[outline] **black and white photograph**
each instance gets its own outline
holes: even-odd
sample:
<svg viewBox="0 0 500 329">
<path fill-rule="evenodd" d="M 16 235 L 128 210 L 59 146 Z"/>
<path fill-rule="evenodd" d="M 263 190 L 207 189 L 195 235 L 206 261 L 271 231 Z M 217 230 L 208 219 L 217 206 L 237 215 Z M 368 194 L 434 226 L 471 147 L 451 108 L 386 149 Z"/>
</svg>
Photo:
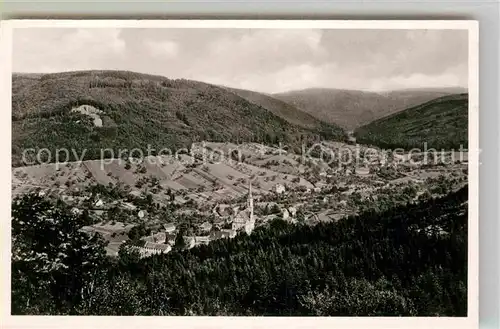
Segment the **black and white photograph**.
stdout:
<svg viewBox="0 0 500 329">
<path fill-rule="evenodd" d="M 477 26 L 474 21 L 370 22 L 244 21 L 107 21 L 110 25 L 80 21 L 37 21 L 31 26 L 27 20 L 9 26 L 8 91 L 2 91 L 2 101 L 10 103 L 11 123 L 3 122 L 11 132 L 10 225 L 7 230 L 10 252 L 10 315 L 136 316 L 285 317 L 331 318 L 342 317 L 406 317 L 465 318 L 477 315 L 477 181 L 478 177 Z"/>
</svg>

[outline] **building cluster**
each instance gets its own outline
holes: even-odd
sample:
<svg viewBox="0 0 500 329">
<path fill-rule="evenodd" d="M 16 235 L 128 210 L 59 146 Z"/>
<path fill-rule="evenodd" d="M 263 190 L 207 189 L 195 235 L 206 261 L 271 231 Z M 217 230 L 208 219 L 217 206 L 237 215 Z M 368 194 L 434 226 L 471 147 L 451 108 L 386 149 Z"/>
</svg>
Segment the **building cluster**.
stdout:
<svg viewBox="0 0 500 329">
<path fill-rule="evenodd" d="M 250 183 L 246 205 L 243 210 L 238 207 L 233 208 L 227 222 L 231 228 L 219 227 L 208 222 L 204 222 L 198 226 L 198 232 L 205 235 L 183 236 L 184 246 L 187 250 L 196 246 L 209 244 L 211 241 L 223 238 L 234 238 L 239 231 L 243 231 L 247 234 L 251 234 L 255 227 L 254 205 L 252 193 L 252 188 Z M 133 247 L 140 252 L 141 257 L 147 257 L 152 255 L 169 253 L 174 248 L 178 231 L 173 223 L 163 225 L 164 231 L 159 232 L 143 238 L 145 242 L 143 246 L 139 246 Z"/>
<path fill-rule="evenodd" d="M 238 231 L 244 231 L 248 234 L 251 234 L 255 227 L 256 217 L 254 213 L 254 203 L 251 183 L 249 183 L 248 194 L 246 203 L 243 207 L 218 204 L 213 208 L 212 213 L 219 221 L 216 225 L 217 230 L 212 230 L 211 236 L 218 237 L 218 236 L 227 237 L 235 237 Z"/>
<path fill-rule="evenodd" d="M 250 182 L 249 185 L 249 191 L 248 195 L 245 209 L 240 211 L 237 207 L 236 213 L 232 221 L 232 230 L 236 232 L 243 229 L 247 234 L 251 234 L 255 227 L 254 206 L 252 192 L 252 187 Z"/>
</svg>

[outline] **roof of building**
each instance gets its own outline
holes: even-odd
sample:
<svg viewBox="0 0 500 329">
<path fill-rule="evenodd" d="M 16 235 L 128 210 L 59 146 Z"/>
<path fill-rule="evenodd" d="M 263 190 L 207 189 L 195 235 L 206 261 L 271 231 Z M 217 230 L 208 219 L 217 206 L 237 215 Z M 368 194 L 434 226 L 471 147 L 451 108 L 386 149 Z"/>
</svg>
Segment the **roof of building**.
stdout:
<svg viewBox="0 0 500 329">
<path fill-rule="evenodd" d="M 205 222 L 199 225 L 199 227 L 203 229 L 211 229 L 213 225 L 212 224 L 208 222 Z"/>
<path fill-rule="evenodd" d="M 233 222 L 245 222 L 249 220 L 250 220 L 250 211 L 249 209 L 245 209 L 245 210 L 238 212 L 233 220 Z"/>
<path fill-rule="evenodd" d="M 148 236 L 144 237 L 144 240 L 150 242 L 159 242 L 163 243 L 166 239 L 166 233 L 164 232 L 158 232 L 158 233 Z"/>
<path fill-rule="evenodd" d="M 221 216 L 226 216 L 231 214 L 232 208 L 230 205 L 226 204 L 218 204 L 214 207 L 213 211 Z"/>
<path fill-rule="evenodd" d="M 214 239 L 212 240 L 218 239 L 223 237 L 223 233 L 220 231 L 212 231 L 210 235 L 210 239 Z"/>
<path fill-rule="evenodd" d="M 146 242 L 144 246 L 144 248 L 149 249 L 153 249 L 165 251 L 166 250 L 170 250 L 171 246 L 168 244 L 158 243 Z"/>
<path fill-rule="evenodd" d="M 84 226 L 80 228 L 80 231 L 87 232 L 93 232 L 95 231 L 94 227 L 90 226 Z"/>
<path fill-rule="evenodd" d="M 173 229 L 177 228 L 176 227 L 174 223 L 167 223 L 162 226 L 166 229 L 165 230 Z"/>
<path fill-rule="evenodd" d="M 231 229 L 222 229 L 224 230 L 216 231 L 212 232 L 210 236 L 211 239 L 217 239 L 230 237 L 235 235 L 236 233 L 236 231 Z"/>
<path fill-rule="evenodd" d="M 138 197 L 141 196 L 142 192 L 138 190 L 133 190 L 129 192 L 130 195 Z"/>
<path fill-rule="evenodd" d="M 92 209 L 89 214 L 90 215 L 103 216 L 104 214 L 104 210 L 96 209 Z"/>
<path fill-rule="evenodd" d="M 113 256 L 117 255 L 119 251 L 121 243 L 109 243 L 105 248 L 107 254 Z"/>
<path fill-rule="evenodd" d="M 183 238 L 186 242 L 191 243 L 189 242 L 193 242 L 195 241 L 195 237 L 191 236 L 184 236 Z"/>
<path fill-rule="evenodd" d="M 170 240 L 175 239 L 177 235 L 176 233 L 166 233 L 166 238 L 168 238 Z"/>
<path fill-rule="evenodd" d="M 138 208 L 134 205 L 128 202 L 122 202 L 122 207 L 132 210 L 136 210 L 134 209 Z"/>
</svg>

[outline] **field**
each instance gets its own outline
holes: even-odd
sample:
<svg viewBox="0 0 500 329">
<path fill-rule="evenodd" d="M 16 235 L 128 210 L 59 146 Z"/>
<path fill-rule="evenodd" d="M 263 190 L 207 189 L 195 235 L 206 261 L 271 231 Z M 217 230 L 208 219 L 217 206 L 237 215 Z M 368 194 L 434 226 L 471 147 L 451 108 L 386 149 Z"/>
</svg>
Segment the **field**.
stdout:
<svg viewBox="0 0 500 329">
<path fill-rule="evenodd" d="M 297 154 L 280 149 L 253 143 L 240 144 L 206 142 L 193 144 L 190 155 L 149 157 L 142 159 L 121 159 L 87 160 L 80 163 L 48 164 L 13 168 L 13 194 L 18 195 L 37 190 L 58 197 L 66 195 L 83 200 L 92 186 L 116 187 L 125 191 L 108 198 L 107 203 L 112 203 L 126 195 L 139 199 L 147 197 L 162 206 L 173 205 L 180 208 L 180 212 L 191 211 L 200 212 L 201 216 L 208 216 L 212 207 L 223 204 L 237 204 L 244 201 L 251 183 L 254 194 L 259 200 L 278 203 L 279 208 L 298 207 L 312 219 L 316 216 L 326 218 L 328 213 L 335 218 L 347 213 L 356 213 L 360 207 L 366 207 L 385 195 L 399 191 L 405 197 L 416 198 L 426 191 L 431 194 L 436 185 L 448 184 L 447 189 L 463 185 L 467 176 L 467 153 L 461 154 L 447 152 L 437 155 L 419 153 L 398 155 L 390 159 L 361 157 L 355 162 L 347 164 L 342 161 L 342 152 L 365 154 L 369 147 L 357 144 L 356 146 L 338 142 L 324 142 L 316 145 L 313 150 L 302 154 Z M 414 191 L 410 193 L 406 187 L 411 187 Z M 426 158 L 429 164 L 423 163 Z"/>
<path fill-rule="evenodd" d="M 243 155 L 247 155 L 244 162 L 237 162 L 226 155 L 225 159 L 209 161 L 205 163 L 193 157 L 186 155 L 176 158 L 172 156 L 161 156 L 142 159 L 143 163 L 135 164 L 134 158 L 129 161 L 121 159 L 93 160 L 87 160 L 80 163 L 65 163 L 57 164 L 53 163 L 24 167 L 13 168 L 13 194 L 21 194 L 37 188 L 57 191 L 64 188 L 67 192 L 84 190 L 87 185 L 100 184 L 104 185 L 122 183 L 129 186 L 134 191 L 140 192 L 151 189 L 150 182 L 154 181 L 154 187 L 159 187 L 157 199 L 167 199 L 163 192 L 167 189 L 177 192 L 182 192 L 185 197 L 191 198 L 195 201 L 204 201 L 211 198 L 215 201 L 240 197 L 246 193 L 250 180 L 257 193 L 270 193 L 277 184 L 285 185 L 292 189 L 299 187 L 313 188 L 313 184 L 296 175 L 301 168 L 295 159 L 299 156 L 273 154 L 279 151 L 268 147 L 268 154 L 253 153 L 252 148 L 255 144 L 250 144 L 244 147 L 228 143 L 207 143 L 206 147 L 213 149 L 230 150 L 241 149 Z M 143 186 L 138 187 L 140 181 L 144 182 Z M 290 164 L 282 165 L 283 161 Z M 301 165 L 304 171 L 305 166 Z"/>
</svg>

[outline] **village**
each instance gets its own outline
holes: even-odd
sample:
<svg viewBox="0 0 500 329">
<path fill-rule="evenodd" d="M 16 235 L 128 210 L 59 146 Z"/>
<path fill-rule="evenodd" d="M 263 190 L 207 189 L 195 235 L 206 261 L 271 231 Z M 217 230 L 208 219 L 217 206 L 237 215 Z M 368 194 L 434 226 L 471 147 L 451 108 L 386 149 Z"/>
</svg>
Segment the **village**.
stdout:
<svg viewBox="0 0 500 329">
<path fill-rule="evenodd" d="M 366 147 L 351 143 L 323 142 L 308 152 L 307 156 L 278 148 L 251 143 L 239 145 L 228 143 L 207 143 L 193 145 L 190 155 L 184 154 L 177 157 L 163 157 L 161 161 L 136 163 L 130 159 L 109 161 L 101 169 L 97 160 L 56 166 L 52 164 L 15 168 L 13 172 L 13 194 L 33 191 L 63 200 L 74 214 L 82 218 L 84 232 L 100 234 L 108 244 L 106 248 L 108 256 L 116 256 L 123 244 L 138 251 L 142 257 L 169 252 L 175 248 L 189 249 L 218 239 L 233 238 L 240 234 L 252 234 L 254 229 L 277 219 L 300 225 L 314 225 L 320 222 L 336 221 L 368 209 L 379 209 L 398 203 L 412 202 L 426 197 L 444 195 L 465 185 L 467 181 L 467 155 L 447 152 L 440 159 L 430 156 L 434 161 L 420 162 L 426 154 L 403 155 L 384 159 L 366 156 Z M 334 160 L 332 155 L 341 150 L 350 150 L 351 154 L 365 154 L 353 163 L 342 162 L 342 156 Z"/>
</svg>

